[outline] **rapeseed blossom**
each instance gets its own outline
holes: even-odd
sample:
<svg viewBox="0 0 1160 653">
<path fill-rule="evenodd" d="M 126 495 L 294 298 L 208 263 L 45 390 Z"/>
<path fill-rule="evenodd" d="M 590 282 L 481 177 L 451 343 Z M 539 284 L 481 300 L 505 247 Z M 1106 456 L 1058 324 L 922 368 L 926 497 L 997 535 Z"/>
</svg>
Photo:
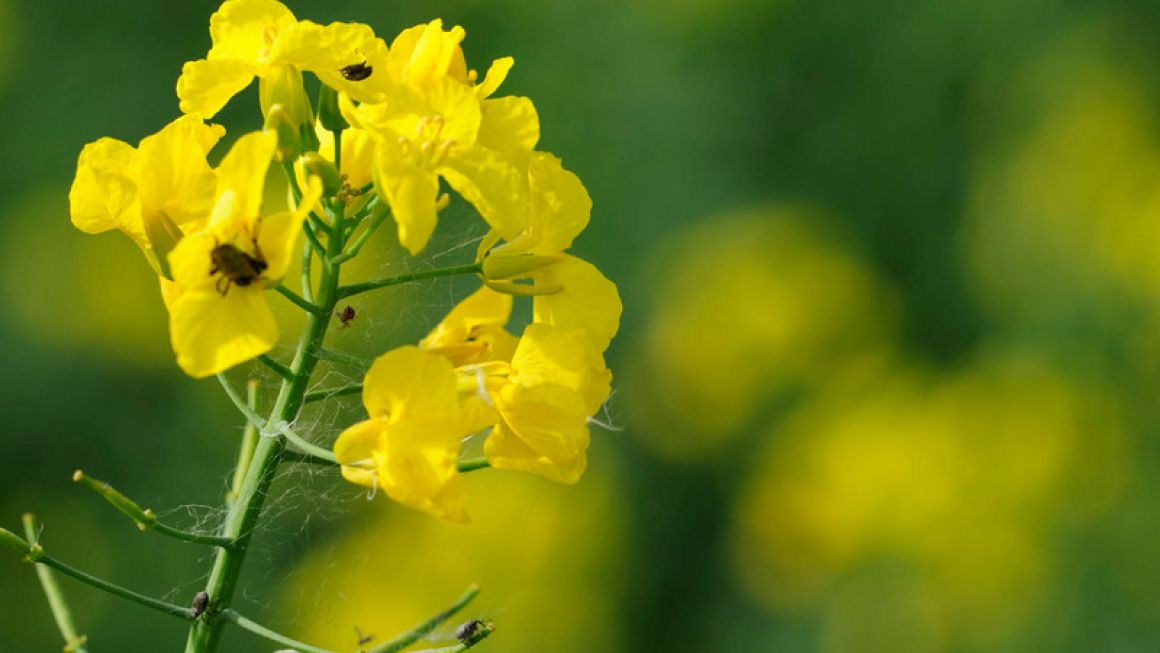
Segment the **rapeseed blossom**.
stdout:
<svg viewBox="0 0 1160 653">
<path fill-rule="evenodd" d="M 338 285 L 339 267 L 355 255 L 387 215 L 395 221 L 400 245 L 414 256 L 427 247 L 447 198 L 440 188 L 441 180 L 473 206 L 490 228 L 474 264 L 446 269 L 447 274 L 478 273 L 484 285 L 458 304 L 417 346 L 396 347 L 374 360 L 361 387 L 368 418 L 342 431 L 330 446 L 346 480 L 378 490 L 405 505 L 457 523 L 467 521 L 459 461 L 463 439 L 484 433 L 483 451 L 490 466 L 534 473 L 559 482 L 574 483 L 586 469 L 590 420 L 609 395 L 611 375 L 601 356 L 618 328 L 621 304 L 615 285 L 590 264 L 566 252 L 591 218 L 592 201 L 579 178 L 550 153 L 536 151 L 541 127 L 534 104 L 527 97 L 495 96 L 515 63 L 507 56 L 492 62 L 483 78 L 468 65 L 462 46 L 466 30 L 437 19 L 404 30 L 388 44 L 365 24 L 300 21 L 278 0 L 225 0 L 209 21 L 213 45 L 205 57 L 185 64 L 176 87 L 184 116 L 136 147 L 102 138 L 82 151 L 72 195 L 73 222 L 87 232 L 119 228 L 138 243 L 159 273 L 169 315 L 171 343 L 182 371 L 200 379 L 259 357 L 301 392 L 321 353 L 322 338 L 340 297 L 389 284 Z M 257 77 L 265 130 L 241 135 L 215 169 L 205 160 L 225 130 L 205 122 Z M 278 341 L 279 327 L 265 299 L 274 288 L 312 316 L 292 367 L 265 357 Z M 262 208 L 268 169 L 281 162 L 291 189 L 290 209 L 270 212 Z M 280 283 L 298 250 L 299 233 L 307 235 L 301 297 Z M 508 332 L 516 297 L 532 296 L 532 323 Z M 323 86 L 317 110 L 305 92 L 304 73 L 313 74 Z M 318 260 L 313 276 L 305 267 Z"/>
<path fill-rule="evenodd" d="M 170 123 L 157 133 L 142 139 L 137 148 L 117 139 L 104 137 L 86 145 L 79 156 L 77 171 L 69 194 L 71 219 L 77 228 L 87 233 L 98 233 L 113 229 L 121 230 L 138 245 L 159 274 L 170 277 L 166 255 L 181 237 L 182 231 L 196 230 L 206 219 L 214 203 L 215 175 L 205 157 L 226 131 L 219 125 L 207 125 L 195 118 L 184 116 Z"/>
<path fill-rule="evenodd" d="M 268 168 L 273 158 L 278 138 L 271 132 L 256 132 L 240 137 L 217 170 L 216 200 L 205 228 L 182 239 L 168 257 L 174 273 L 175 288 L 166 295 L 171 317 L 170 324 L 171 341 L 180 367 L 193 377 L 212 375 L 270 350 L 278 340 L 278 327 L 264 297 L 267 283 L 274 283 L 284 275 L 297 241 L 303 216 L 322 191 L 316 179 L 297 210 L 261 216 L 262 193 Z"/>
</svg>

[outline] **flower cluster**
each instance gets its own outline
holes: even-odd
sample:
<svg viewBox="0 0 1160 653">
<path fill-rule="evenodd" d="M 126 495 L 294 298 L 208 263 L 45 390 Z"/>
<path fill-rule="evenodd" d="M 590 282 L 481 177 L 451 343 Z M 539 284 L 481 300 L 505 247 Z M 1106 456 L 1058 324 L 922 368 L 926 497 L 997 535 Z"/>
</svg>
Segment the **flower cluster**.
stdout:
<svg viewBox="0 0 1160 653">
<path fill-rule="evenodd" d="M 70 195 L 73 224 L 89 233 L 119 229 L 138 244 L 158 276 L 170 319 L 171 342 L 180 367 L 195 378 L 213 375 L 270 352 L 280 336 L 265 291 L 276 290 L 307 310 L 322 334 L 340 296 L 338 269 L 390 214 L 402 247 L 415 256 L 428 245 L 450 188 L 474 207 L 489 229 L 468 271 L 479 275 L 481 288 L 460 302 L 422 342 L 389 350 L 372 363 L 362 386 L 368 418 L 340 433 L 332 452 L 347 480 L 380 490 L 401 503 L 458 523 L 467 520 L 458 465 L 464 438 L 489 430 L 483 451 L 490 466 L 535 473 L 559 482 L 574 483 L 585 469 L 589 421 L 608 397 L 611 377 L 602 357 L 618 327 L 622 306 L 615 286 L 591 264 L 566 252 L 588 222 L 592 203 L 580 179 L 549 153 L 535 150 L 541 132 L 535 107 L 527 97 L 495 96 L 514 63 L 510 56 L 493 61 L 482 78 L 465 63 L 462 27 L 445 29 L 440 19 L 405 30 L 388 43 L 365 24 L 300 21 L 278 0 L 226 0 L 210 20 L 212 46 L 205 58 L 186 63 L 176 85 L 182 116 L 134 146 L 106 137 L 84 146 Z M 207 122 L 257 77 L 264 129 L 239 136 L 215 168 L 206 159 L 226 130 Z M 301 297 L 281 284 L 304 234 L 306 255 L 323 265 L 323 281 L 313 289 L 306 273 Z M 286 171 L 292 194 L 289 210 L 270 213 L 262 208 L 267 172 L 278 164 Z M 507 330 L 516 298 L 532 303 L 532 320 L 518 336 Z M 320 351 L 306 347 L 288 373 L 308 375 Z M 320 86 L 316 104 L 306 95 L 304 73 L 311 73 Z"/>
</svg>

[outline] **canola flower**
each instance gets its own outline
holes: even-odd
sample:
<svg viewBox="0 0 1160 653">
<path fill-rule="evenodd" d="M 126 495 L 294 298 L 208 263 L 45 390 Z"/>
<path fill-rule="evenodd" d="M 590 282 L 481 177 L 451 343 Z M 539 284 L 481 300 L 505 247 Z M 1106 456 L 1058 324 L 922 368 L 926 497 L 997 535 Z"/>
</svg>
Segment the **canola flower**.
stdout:
<svg viewBox="0 0 1160 653">
<path fill-rule="evenodd" d="M 36 564 L 69 651 L 84 648 L 49 568 L 190 623 L 186 653 L 215 651 L 227 623 L 298 651 L 325 651 L 266 628 L 231 608 L 246 551 L 277 467 L 296 461 L 328 465 L 347 480 L 409 507 L 451 522 L 466 523 L 469 501 L 461 473 L 489 467 L 526 472 L 564 483 L 576 483 L 587 466 L 590 420 L 609 395 L 611 378 L 602 356 L 617 328 L 622 307 L 615 286 L 590 264 L 565 253 L 589 221 L 592 202 L 579 179 L 551 154 L 537 151 L 540 121 L 530 98 L 494 96 L 514 65 L 510 56 L 493 61 L 483 78 L 466 64 L 463 27 L 445 28 L 440 18 L 405 30 L 387 43 L 366 24 L 301 21 L 277 0 L 226 0 L 210 18 L 211 50 L 184 65 L 176 86 L 180 116 L 135 147 L 113 138 L 101 138 L 82 148 L 70 197 L 72 222 L 87 234 L 119 229 L 141 248 L 158 279 L 169 318 L 171 343 L 179 369 L 197 379 L 215 374 L 248 423 L 227 497 L 226 516 L 214 533 L 190 532 L 168 524 L 113 488 L 78 471 L 75 477 L 143 528 L 216 549 L 206 585 L 184 608 L 85 574 L 44 553 L 30 529 L 26 540 L 0 528 L 0 541 Z M 322 348 L 329 327 L 344 299 L 394 285 L 455 275 L 477 275 L 482 283 L 417 344 L 385 342 L 361 384 L 310 391 L 321 360 L 353 360 L 352 356 Z M 393 220 L 401 247 L 413 257 L 425 250 L 448 199 L 440 180 L 474 207 L 490 232 L 474 261 L 382 279 L 346 279 L 341 272 L 383 225 Z M 305 403 L 361 393 L 368 417 L 336 433 L 299 434 L 294 423 Z M 263 129 L 232 134 L 210 120 L 256 77 Z M 275 293 L 304 312 L 307 321 L 288 360 L 271 355 L 282 333 L 270 303 Z M 270 405 L 263 408 L 255 380 L 244 397 L 230 380 L 252 364 L 268 367 L 282 380 Z M 401 650 L 467 604 L 475 589 L 430 621 L 371 651 Z M 286 177 L 289 199 L 285 208 L 267 206 L 267 176 L 279 167 Z M 512 324 L 513 304 L 523 296 L 533 302 L 531 323 Z M 487 623 L 454 650 L 473 647 L 495 630 Z M 464 458 L 464 441 L 481 438 L 484 458 Z M 287 277 L 293 259 L 301 260 L 300 289 L 290 289 Z M 220 158 L 213 152 L 221 140 L 230 145 Z M 314 102 L 305 88 L 318 85 Z"/>
</svg>

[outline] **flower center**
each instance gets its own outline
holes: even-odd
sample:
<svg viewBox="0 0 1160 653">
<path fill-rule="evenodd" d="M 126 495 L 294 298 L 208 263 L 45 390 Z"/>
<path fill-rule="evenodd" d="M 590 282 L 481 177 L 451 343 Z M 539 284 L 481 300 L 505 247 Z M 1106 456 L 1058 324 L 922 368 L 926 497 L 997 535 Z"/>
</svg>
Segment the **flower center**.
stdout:
<svg viewBox="0 0 1160 653">
<path fill-rule="evenodd" d="M 232 284 L 241 287 L 247 287 L 260 278 L 261 274 L 268 266 L 255 242 L 255 252 L 256 256 L 252 256 L 230 243 L 216 245 L 210 253 L 211 264 L 210 275 L 221 274 L 215 283 L 215 289 L 223 296 L 227 294 Z"/>
<path fill-rule="evenodd" d="M 456 142 L 450 139 L 442 139 L 442 131 L 446 123 L 441 115 L 423 117 L 417 122 L 414 135 L 410 137 L 400 136 L 399 142 L 405 156 L 410 157 L 413 163 L 417 166 L 430 169 L 440 165 Z"/>
</svg>

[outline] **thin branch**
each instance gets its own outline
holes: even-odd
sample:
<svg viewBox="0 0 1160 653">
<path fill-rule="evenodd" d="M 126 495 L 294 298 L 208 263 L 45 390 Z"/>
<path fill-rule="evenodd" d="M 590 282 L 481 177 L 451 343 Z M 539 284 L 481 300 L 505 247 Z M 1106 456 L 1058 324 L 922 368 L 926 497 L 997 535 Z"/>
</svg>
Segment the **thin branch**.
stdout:
<svg viewBox="0 0 1160 653">
<path fill-rule="evenodd" d="M 301 287 L 302 295 L 307 301 L 314 302 L 314 294 L 312 286 L 312 271 L 313 251 L 311 243 L 307 242 L 303 244 L 303 251 L 301 263 Z M 304 229 L 306 229 L 306 223 L 304 222 Z"/>
<path fill-rule="evenodd" d="M 287 380 L 293 380 L 293 372 L 287 367 L 266 354 L 260 354 L 255 358 L 260 362 L 265 365 L 279 376 Z"/>
<path fill-rule="evenodd" d="M 144 509 L 106 482 L 90 477 L 78 468 L 73 475 L 74 482 L 81 483 L 98 494 L 114 507 L 134 521 L 141 531 L 153 531 L 184 542 L 229 548 L 235 544 L 231 539 L 213 535 L 194 533 L 175 528 L 159 522 L 154 512 L 150 509 Z"/>
<path fill-rule="evenodd" d="M 476 585 L 471 585 L 451 606 L 408 631 L 389 641 L 371 649 L 366 653 L 396 653 L 417 641 L 428 634 L 441 624 L 461 610 L 478 595 L 480 588 Z"/>
<path fill-rule="evenodd" d="M 64 653 L 87 653 L 85 646 L 88 637 L 78 634 L 73 620 L 71 611 L 61 592 L 51 569 L 42 565 L 36 565 L 35 569 L 55 622 L 61 635 L 65 641 Z M 33 545 L 37 544 L 39 526 L 34 515 L 27 513 L 23 517 L 24 529 L 29 542 Z"/>
<path fill-rule="evenodd" d="M 307 219 L 303 221 L 302 227 L 310 247 L 312 247 L 318 252 L 320 256 L 325 255 L 327 250 L 318 238 L 314 224 L 311 220 Z"/>
<path fill-rule="evenodd" d="M 357 238 L 340 254 L 332 259 L 332 263 L 340 264 L 357 256 L 371 236 L 390 214 L 390 210 L 376 196 L 367 202 L 360 212 L 360 214 L 370 210 L 371 218 Z"/>
<path fill-rule="evenodd" d="M 307 441 L 287 426 L 269 428 L 268 422 L 248 406 L 223 374 L 219 373 L 217 377 L 227 395 L 243 415 L 260 430 L 261 434 L 265 436 L 282 436 L 302 451 L 312 456 L 336 462 L 334 454 L 328 450 L 313 444 Z"/>
<path fill-rule="evenodd" d="M 326 400 L 331 398 L 361 393 L 363 388 L 362 384 L 353 384 L 332 389 L 307 393 L 304 398 L 304 403 L 309 403 L 321 400 Z"/>
<path fill-rule="evenodd" d="M 226 498 L 232 503 L 238 497 L 259 438 L 257 427 L 253 422 L 247 420 L 239 448 L 238 458 L 229 493 Z M 259 384 L 258 379 L 250 379 L 247 384 L 246 406 L 253 412 L 257 412 L 257 395 Z"/>
<path fill-rule="evenodd" d="M 318 315 L 322 308 L 307 300 L 280 283 L 273 287 L 279 293 L 296 305 L 309 313 Z"/>
<path fill-rule="evenodd" d="M 30 544 L 9 531 L 0 527 L 0 542 L 22 553 L 25 562 L 47 566 L 84 583 L 108 593 L 184 620 L 194 620 L 192 610 L 149 597 L 91 575 L 70 566 L 48 555 L 40 544 Z"/>
<path fill-rule="evenodd" d="M 439 277 L 478 273 L 482 272 L 482 264 L 478 263 L 447 268 L 442 268 L 405 274 L 394 277 L 340 287 L 338 291 L 338 298 L 341 299 L 369 291 L 400 284 Z"/>
<path fill-rule="evenodd" d="M 363 369 L 369 368 L 370 362 L 352 355 L 323 348 L 319 348 L 316 355 L 321 359 L 348 365 Z"/>
<path fill-rule="evenodd" d="M 231 609 L 221 611 L 220 616 L 246 630 L 268 640 L 294 649 L 303 653 L 332 653 L 331 651 L 300 642 L 276 632 L 251 620 Z"/>
</svg>

